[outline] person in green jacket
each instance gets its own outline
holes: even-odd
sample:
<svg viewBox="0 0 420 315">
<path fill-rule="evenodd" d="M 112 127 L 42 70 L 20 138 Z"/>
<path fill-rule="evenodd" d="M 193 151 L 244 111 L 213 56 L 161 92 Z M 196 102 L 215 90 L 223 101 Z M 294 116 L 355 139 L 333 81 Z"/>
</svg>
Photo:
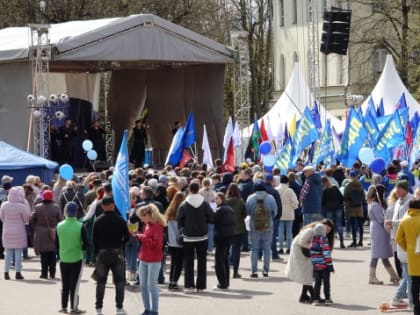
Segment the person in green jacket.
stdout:
<svg viewBox="0 0 420 315">
<path fill-rule="evenodd" d="M 86 313 L 78 308 L 78 304 L 79 300 L 78 295 L 78 291 L 82 272 L 83 252 L 88 246 L 88 239 L 86 231 L 82 223 L 78 221 L 76 217 L 78 206 L 75 202 L 72 201 L 67 203 L 65 207 L 66 219 L 57 225 L 56 240 L 57 252 L 59 255 L 62 284 L 62 297 L 61 299 L 62 307 L 59 312 L 63 313 L 67 313 L 67 308 L 69 296 L 70 296 L 70 305 L 71 307 L 70 314 L 77 314 Z"/>
</svg>

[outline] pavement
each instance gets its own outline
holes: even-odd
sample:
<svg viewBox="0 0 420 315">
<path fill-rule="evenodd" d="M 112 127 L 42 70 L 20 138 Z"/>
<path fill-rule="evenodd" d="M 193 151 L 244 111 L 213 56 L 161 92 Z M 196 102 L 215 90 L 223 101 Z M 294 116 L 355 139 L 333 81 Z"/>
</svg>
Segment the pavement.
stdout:
<svg viewBox="0 0 420 315">
<path fill-rule="evenodd" d="M 365 247 L 338 249 L 333 250 L 333 258 L 336 272 L 331 277 L 331 296 L 334 304 L 330 306 L 315 306 L 298 303 L 301 286 L 288 280 L 284 275 L 288 255 L 282 255 L 283 260 L 272 262 L 269 278 L 264 278 L 260 275 L 259 279 L 250 278 L 250 262 L 249 253 L 243 253 L 240 267 L 241 279 L 232 279 L 230 290 L 220 291 L 212 289 L 217 283 L 214 268 L 214 256 L 208 255 L 208 289 L 202 293 L 188 294 L 181 292 L 169 292 L 166 285 L 160 286 L 160 301 L 159 314 L 184 315 L 217 315 L 221 314 L 238 315 L 274 315 L 283 314 L 287 315 L 338 314 L 379 314 L 378 305 L 390 301 L 397 288 L 391 284 L 382 264 L 378 264 L 377 277 L 384 281 L 385 285 L 368 285 L 368 276 L 370 249 L 366 244 Z M 14 270 L 11 270 L 12 281 L 3 280 L 3 272 L 0 277 L 0 315 L 17 314 L 34 315 L 57 314 L 60 307 L 60 292 L 61 286 L 59 271 L 56 280 L 39 280 L 40 270 L 39 256 L 23 262 L 23 274 L 26 280 L 14 281 Z M 87 310 L 86 314 L 95 314 L 94 306 L 95 296 L 95 282 L 89 278 L 94 268 L 84 266 L 82 282 L 80 288 L 80 309 Z M 126 287 L 124 307 L 128 315 L 140 315 L 143 311 L 143 306 L 138 287 L 132 285 Z M 104 300 L 104 315 L 115 314 L 113 286 L 109 277 Z M 3 271 L 4 260 L 0 264 Z M 400 314 L 409 314 L 406 310 Z M 260 270 L 263 263 L 259 263 Z M 184 283 L 181 277 L 180 284 Z M 350 240 L 344 241 L 349 244 Z"/>
</svg>

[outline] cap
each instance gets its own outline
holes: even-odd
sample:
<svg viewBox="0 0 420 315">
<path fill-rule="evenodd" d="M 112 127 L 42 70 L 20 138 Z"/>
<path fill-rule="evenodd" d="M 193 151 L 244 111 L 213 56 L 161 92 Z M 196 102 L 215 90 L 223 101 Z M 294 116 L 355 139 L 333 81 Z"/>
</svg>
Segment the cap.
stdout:
<svg viewBox="0 0 420 315">
<path fill-rule="evenodd" d="M 304 167 L 302 171 L 304 172 L 309 171 L 314 171 L 315 170 L 313 166 L 312 165 L 308 165 Z"/>
<path fill-rule="evenodd" d="M 72 217 L 76 216 L 77 211 L 78 207 L 77 203 L 73 201 L 69 202 L 68 202 L 65 207 L 65 213 L 66 213 L 68 217 Z"/>
<path fill-rule="evenodd" d="M 265 180 L 268 181 L 272 181 L 273 179 L 273 174 L 271 173 L 266 173 L 265 176 Z"/>
<path fill-rule="evenodd" d="M 400 181 L 396 184 L 397 189 L 398 188 L 399 188 L 403 189 L 408 192 L 409 190 L 409 185 L 408 181 L 404 180 Z"/>
<path fill-rule="evenodd" d="M 48 189 L 42 192 L 42 197 L 43 201 L 52 201 L 54 196 L 52 191 Z"/>
<path fill-rule="evenodd" d="M 13 181 L 13 177 L 7 175 L 3 175 L 1 180 L 2 184 L 9 183 Z"/>
<path fill-rule="evenodd" d="M 266 189 L 264 183 L 260 180 L 259 180 L 255 182 L 254 186 L 254 190 L 257 191 L 266 191 Z"/>
</svg>

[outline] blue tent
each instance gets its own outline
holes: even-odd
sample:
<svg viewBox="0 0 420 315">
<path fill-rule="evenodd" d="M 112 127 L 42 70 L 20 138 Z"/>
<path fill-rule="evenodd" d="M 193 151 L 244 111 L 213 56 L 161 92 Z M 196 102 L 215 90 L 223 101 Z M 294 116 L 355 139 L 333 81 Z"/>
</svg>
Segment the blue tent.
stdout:
<svg viewBox="0 0 420 315">
<path fill-rule="evenodd" d="M 13 184 L 18 185 L 25 183 L 26 176 L 31 175 L 39 176 L 43 182 L 48 183 L 54 179 L 54 170 L 58 167 L 58 163 L 40 157 L 17 148 L 2 141 L 0 141 L 0 177 L 7 175 L 14 177 Z"/>
</svg>

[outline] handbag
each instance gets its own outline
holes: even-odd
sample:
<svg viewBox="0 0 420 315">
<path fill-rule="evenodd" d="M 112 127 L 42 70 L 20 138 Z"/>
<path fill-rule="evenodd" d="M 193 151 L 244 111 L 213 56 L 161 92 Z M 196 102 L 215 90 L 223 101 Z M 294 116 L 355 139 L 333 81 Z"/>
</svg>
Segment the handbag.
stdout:
<svg viewBox="0 0 420 315">
<path fill-rule="evenodd" d="M 420 255 L 420 234 L 419 234 L 416 239 L 415 254 L 416 255 Z"/>
</svg>

